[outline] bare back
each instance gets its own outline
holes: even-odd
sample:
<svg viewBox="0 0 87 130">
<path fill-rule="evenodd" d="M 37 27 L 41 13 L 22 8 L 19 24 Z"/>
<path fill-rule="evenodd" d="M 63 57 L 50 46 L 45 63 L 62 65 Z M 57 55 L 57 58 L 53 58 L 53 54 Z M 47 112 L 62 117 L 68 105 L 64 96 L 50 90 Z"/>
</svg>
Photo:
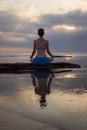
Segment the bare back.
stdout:
<svg viewBox="0 0 87 130">
<path fill-rule="evenodd" d="M 42 37 L 40 37 L 40 38 L 34 41 L 33 51 L 32 52 L 31 57 L 30 55 L 31 60 L 31 62 L 33 57 L 36 53 L 36 56 L 41 57 L 45 57 L 47 53 L 49 56 L 50 54 L 50 61 L 53 61 L 54 57 L 50 51 L 49 48 L 49 42 Z"/>
<path fill-rule="evenodd" d="M 37 56 L 41 57 L 45 57 L 46 56 L 46 52 L 48 44 L 48 43 L 45 39 L 41 38 L 38 39 L 34 41 L 35 47 L 37 51 Z"/>
</svg>

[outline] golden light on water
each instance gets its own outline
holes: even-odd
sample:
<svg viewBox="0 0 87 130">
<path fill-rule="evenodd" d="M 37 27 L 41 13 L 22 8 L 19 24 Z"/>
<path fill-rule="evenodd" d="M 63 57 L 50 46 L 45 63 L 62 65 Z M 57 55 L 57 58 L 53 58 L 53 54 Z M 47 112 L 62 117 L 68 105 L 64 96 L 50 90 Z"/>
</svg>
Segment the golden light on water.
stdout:
<svg viewBox="0 0 87 130">
<path fill-rule="evenodd" d="M 64 92 L 61 91 L 57 92 L 55 94 L 51 94 L 52 96 L 52 98 L 50 98 L 50 103 L 52 103 L 52 100 L 56 105 L 57 107 L 58 105 L 58 109 L 60 105 L 60 110 L 64 108 L 66 108 L 72 111 L 77 111 L 78 113 L 78 110 L 81 111 L 85 110 L 87 105 L 87 94 L 83 93 L 85 94 L 79 95 L 78 95 L 72 92 Z M 56 109 L 55 110 L 56 112 Z"/>
<path fill-rule="evenodd" d="M 37 98 L 34 93 L 34 90 L 23 89 L 25 90 L 21 91 L 20 92 L 18 97 L 20 101 L 21 99 L 24 103 L 28 103 L 32 102 L 32 103 L 36 102 Z"/>
<path fill-rule="evenodd" d="M 13 47 L 15 48 L 7 47 L 0 47 L 0 53 L 14 53 L 15 51 L 15 53 L 19 52 L 26 53 L 31 53 L 32 52 L 32 48 L 19 48 Z"/>
<path fill-rule="evenodd" d="M 78 76 L 75 74 L 65 74 L 61 75 L 58 75 L 57 78 L 76 78 Z"/>
<path fill-rule="evenodd" d="M 68 60 L 68 61 L 72 59 L 72 57 L 68 56 L 64 58 L 66 59 L 64 60 Z"/>
</svg>

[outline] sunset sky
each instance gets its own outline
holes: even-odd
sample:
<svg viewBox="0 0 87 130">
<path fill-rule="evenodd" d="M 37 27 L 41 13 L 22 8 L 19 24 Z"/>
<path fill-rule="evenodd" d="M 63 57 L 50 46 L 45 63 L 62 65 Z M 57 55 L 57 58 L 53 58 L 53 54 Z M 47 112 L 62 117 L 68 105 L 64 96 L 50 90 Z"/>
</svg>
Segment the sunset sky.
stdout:
<svg viewBox="0 0 87 130">
<path fill-rule="evenodd" d="M 38 28 L 44 28 L 46 33 L 45 38 L 49 40 L 51 49 L 55 52 L 62 51 L 71 51 L 86 52 L 87 50 L 87 0 L 43 0 L 45 1 L 37 0 L 0 0 L 0 52 L 28 52 L 28 48 L 29 48 L 29 52 L 33 46 L 33 40 L 37 38 L 38 38 L 37 33 Z"/>
</svg>

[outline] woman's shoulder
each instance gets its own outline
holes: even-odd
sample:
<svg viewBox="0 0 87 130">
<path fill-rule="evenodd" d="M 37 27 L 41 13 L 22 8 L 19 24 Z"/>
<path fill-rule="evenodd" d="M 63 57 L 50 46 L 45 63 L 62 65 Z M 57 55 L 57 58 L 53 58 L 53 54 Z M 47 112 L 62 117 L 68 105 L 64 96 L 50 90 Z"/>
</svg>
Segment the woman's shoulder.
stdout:
<svg viewBox="0 0 87 130">
<path fill-rule="evenodd" d="M 45 40 L 45 44 L 48 45 L 49 43 L 49 41 L 47 40 Z"/>
<path fill-rule="evenodd" d="M 35 39 L 34 42 L 34 44 L 37 44 L 38 43 L 38 39 Z"/>
<path fill-rule="evenodd" d="M 34 43 L 36 43 L 40 40 L 38 39 L 36 39 L 35 38 Z"/>
<path fill-rule="evenodd" d="M 41 40 L 40 38 L 33 41 L 35 42 L 33 43 L 37 44 L 42 41 Z M 42 40 L 46 45 L 47 43 L 48 45 L 49 41 L 43 38 Z"/>
<path fill-rule="evenodd" d="M 46 43 L 50 42 L 48 40 L 44 39 L 42 40 Z"/>
</svg>

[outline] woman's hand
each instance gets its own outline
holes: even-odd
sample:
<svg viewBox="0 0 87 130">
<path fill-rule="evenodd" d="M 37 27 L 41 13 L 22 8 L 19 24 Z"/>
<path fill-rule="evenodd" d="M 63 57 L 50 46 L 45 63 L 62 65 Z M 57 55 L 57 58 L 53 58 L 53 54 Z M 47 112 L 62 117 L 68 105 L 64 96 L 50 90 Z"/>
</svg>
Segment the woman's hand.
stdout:
<svg viewBox="0 0 87 130">
<path fill-rule="evenodd" d="M 50 58 L 51 63 L 54 59 L 53 55 L 51 58 L 50 56 Z"/>
<path fill-rule="evenodd" d="M 34 59 L 30 57 L 30 62 L 34 61 L 32 60 Z"/>
</svg>

